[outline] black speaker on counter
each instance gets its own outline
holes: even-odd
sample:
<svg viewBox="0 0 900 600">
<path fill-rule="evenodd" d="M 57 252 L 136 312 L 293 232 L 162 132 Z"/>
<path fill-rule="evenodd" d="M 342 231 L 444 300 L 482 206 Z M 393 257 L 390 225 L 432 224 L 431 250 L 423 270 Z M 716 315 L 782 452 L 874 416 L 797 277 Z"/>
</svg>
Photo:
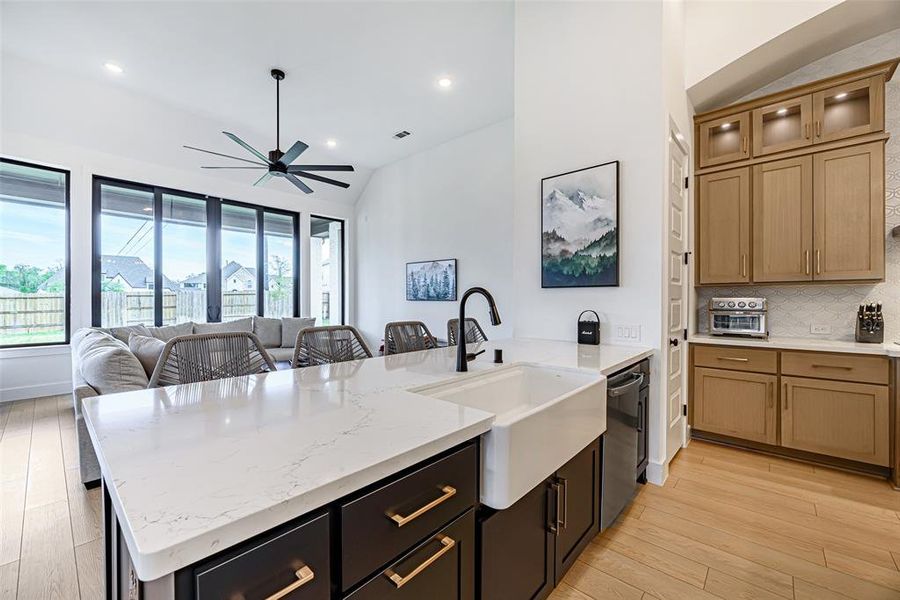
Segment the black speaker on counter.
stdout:
<svg viewBox="0 0 900 600">
<path fill-rule="evenodd" d="M 577 339 L 579 344 L 600 345 L 600 323 L 599 316 L 594 310 L 585 310 L 579 315 L 577 325 Z M 596 319 L 593 321 L 581 319 L 587 313 L 592 313 Z"/>
</svg>

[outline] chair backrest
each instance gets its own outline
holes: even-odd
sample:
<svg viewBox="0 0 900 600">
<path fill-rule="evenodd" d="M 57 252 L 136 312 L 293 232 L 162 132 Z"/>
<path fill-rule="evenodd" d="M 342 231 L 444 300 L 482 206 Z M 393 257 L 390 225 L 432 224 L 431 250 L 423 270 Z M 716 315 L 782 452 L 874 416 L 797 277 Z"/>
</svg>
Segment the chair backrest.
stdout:
<svg viewBox="0 0 900 600">
<path fill-rule="evenodd" d="M 487 341 L 487 337 L 480 325 L 476 319 L 467 317 L 465 320 L 465 339 L 466 343 L 477 343 Z M 448 342 L 450 346 L 457 345 L 457 337 L 459 322 L 459 318 L 448 319 L 447 328 Z"/>
<path fill-rule="evenodd" d="M 399 321 L 386 324 L 384 336 L 384 354 L 388 355 L 437 348 L 437 342 L 424 323 L 420 321 Z"/>
<path fill-rule="evenodd" d="M 257 337 L 249 332 L 221 332 L 219 333 L 195 334 L 174 337 L 167 342 L 152 374 L 148 388 L 214 380 L 219 379 L 275 371 L 275 365 Z"/>
<path fill-rule="evenodd" d="M 296 340 L 291 367 L 297 368 L 350 361 L 368 358 L 373 356 L 360 334 L 353 326 L 324 326 L 304 328 L 299 331 Z"/>
</svg>

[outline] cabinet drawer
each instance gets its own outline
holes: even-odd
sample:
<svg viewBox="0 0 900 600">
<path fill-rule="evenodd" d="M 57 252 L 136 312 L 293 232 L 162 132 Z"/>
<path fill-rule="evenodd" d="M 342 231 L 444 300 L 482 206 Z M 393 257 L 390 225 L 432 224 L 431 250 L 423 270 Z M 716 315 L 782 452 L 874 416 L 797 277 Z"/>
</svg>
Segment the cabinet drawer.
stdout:
<svg viewBox="0 0 900 600">
<path fill-rule="evenodd" d="M 882 385 L 887 385 L 889 381 L 889 362 L 887 358 L 876 356 L 865 356 L 845 354 L 834 354 L 807 352 L 782 352 L 781 360 L 782 374 L 833 380 L 858 382 Z"/>
<path fill-rule="evenodd" d="M 241 547 L 236 551 L 200 567 L 195 571 L 194 582 L 197 600 L 216 600 L 224 598 L 266 598 L 291 587 L 285 597 L 294 600 L 328 600 L 330 596 L 330 581 L 329 516 L 325 514 L 256 543 Z"/>
<path fill-rule="evenodd" d="M 739 347 L 694 345 L 694 362 L 696 366 L 766 373 L 777 373 L 777 352 L 773 350 Z"/>
<path fill-rule="evenodd" d="M 475 519 L 473 508 L 446 527 L 424 541 L 345 598 L 349 600 L 420 600 L 426 598 L 430 600 L 474 600 L 474 567 Z"/>
<path fill-rule="evenodd" d="M 474 505 L 478 499 L 478 457 L 476 446 L 472 444 L 444 458 L 341 506 L 342 571 L 341 582 L 345 591 Z"/>
</svg>

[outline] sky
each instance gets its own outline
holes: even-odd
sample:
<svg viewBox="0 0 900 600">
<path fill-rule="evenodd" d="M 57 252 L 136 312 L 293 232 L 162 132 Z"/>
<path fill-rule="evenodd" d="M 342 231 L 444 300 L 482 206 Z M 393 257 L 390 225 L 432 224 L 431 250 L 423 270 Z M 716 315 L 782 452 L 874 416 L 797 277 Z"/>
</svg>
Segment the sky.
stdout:
<svg viewBox="0 0 900 600">
<path fill-rule="evenodd" d="M 20 264 L 37 266 L 43 269 L 65 264 L 65 211 L 61 208 L 4 202 L 0 201 L 0 263 L 10 267 Z"/>
</svg>

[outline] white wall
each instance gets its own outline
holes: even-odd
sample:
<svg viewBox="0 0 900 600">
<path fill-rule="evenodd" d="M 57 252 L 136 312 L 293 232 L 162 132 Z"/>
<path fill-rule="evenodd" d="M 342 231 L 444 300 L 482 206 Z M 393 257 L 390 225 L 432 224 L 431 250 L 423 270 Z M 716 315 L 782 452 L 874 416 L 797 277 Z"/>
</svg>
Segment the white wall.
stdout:
<svg viewBox="0 0 900 600">
<path fill-rule="evenodd" d="M 356 211 L 356 251 L 354 263 L 357 273 L 357 324 L 374 350 L 380 346 L 385 322 L 397 320 L 423 320 L 437 337 L 446 338 L 446 321 L 456 316 L 458 302 L 412 302 L 405 299 L 405 263 L 414 261 L 451 258 L 458 259 L 458 290 L 460 294 L 471 285 L 483 285 L 494 295 L 504 322 L 499 328 L 491 328 L 484 301 L 475 297 L 469 304 L 468 315 L 477 318 L 490 338 L 507 337 L 512 331 L 514 299 L 512 285 L 513 122 L 505 120 L 376 170 L 359 199 Z"/>
<path fill-rule="evenodd" d="M 301 249 L 306 247 L 310 213 L 348 219 L 348 227 L 352 227 L 353 207 L 275 187 L 254 188 L 240 178 L 212 176 L 196 167 L 197 162 L 188 162 L 179 144 L 205 138 L 223 129 L 223 124 L 194 115 L 112 86 L 47 70 L 34 72 L 29 63 L 4 56 L 2 78 L 2 112 L 0 116 L 0 155 L 71 170 L 71 332 L 91 324 L 91 183 L 94 174 L 168 187 L 301 212 Z M 69 391 L 71 379 L 68 348 L 0 349 L 0 401 Z M 301 272 L 301 285 L 308 290 L 309 263 Z M 348 293 L 352 295 L 352 281 L 348 275 Z M 352 238 L 347 241 L 349 253 L 353 247 Z"/>
</svg>

